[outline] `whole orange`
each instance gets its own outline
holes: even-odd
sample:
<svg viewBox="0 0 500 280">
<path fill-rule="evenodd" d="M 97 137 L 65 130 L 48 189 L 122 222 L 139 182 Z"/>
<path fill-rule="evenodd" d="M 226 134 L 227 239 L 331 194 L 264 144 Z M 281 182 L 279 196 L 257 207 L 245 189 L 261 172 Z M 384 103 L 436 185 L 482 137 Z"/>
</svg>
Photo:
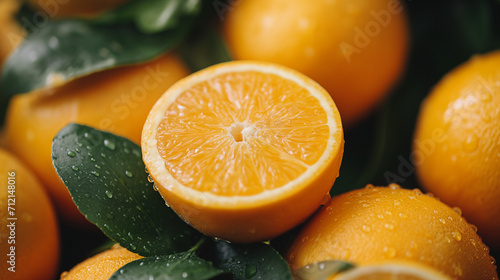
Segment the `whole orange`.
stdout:
<svg viewBox="0 0 500 280">
<path fill-rule="evenodd" d="M 93 17 L 117 7 L 122 4 L 123 4 L 131 0 L 60 0 L 28 0 L 27 2 L 40 13 L 49 19 L 67 17 Z"/>
<path fill-rule="evenodd" d="M 15 96 L 9 105 L 6 121 L 6 128 L 8 147 L 32 168 L 48 190 L 60 214 L 68 221 L 73 221 L 77 224 L 82 224 L 85 220 L 74 204 L 68 191 L 52 165 L 51 152 L 52 139 L 64 126 L 71 122 L 79 123 L 115 133 L 128 138 L 135 142 L 140 143 L 142 127 L 149 111 L 158 98 L 177 80 L 187 75 L 188 71 L 182 62 L 176 57 L 172 55 L 164 55 L 154 60 L 143 64 L 118 68 L 96 73 L 73 81 L 60 87 L 45 89 L 25 94 Z"/>
<path fill-rule="evenodd" d="M 48 195 L 33 173 L 13 155 L 0 148 L 0 184 L 1 188 L 0 195 L 0 249 L 2 253 L 0 257 L 0 266 L 2 278 L 6 280 L 23 279 L 31 279 L 48 280 L 53 279 L 58 268 L 60 255 L 59 232 L 55 211 Z"/>
<path fill-rule="evenodd" d="M 361 265 L 388 260 L 401 261 L 413 261 L 431 267 L 453 279 L 491 279 L 498 279 L 496 268 L 489 254 L 489 250 L 483 243 L 471 225 L 453 209 L 432 196 L 422 194 L 418 189 L 413 190 L 403 189 L 394 184 L 387 187 L 376 187 L 369 185 L 363 189 L 355 190 L 332 198 L 330 202 L 320 210 L 298 235 L 291 247 L 287 258 L 293 270 L 316 262 L 328 260 L 342 260 Z"/>
<path fill-rule="evenodd" d="M 477 55 L 445 76 L 435 87 L 422 104 L 419 115 L 414 137 L 413 152 L 416 156 L 415 161 L 417 175 L 425 190 L 434 194 L 447 204 L 459 207 L 468 221 L 477 226 L 479 234 L 489 246 L 500 248 L 500 100 L 500 50 L 483 55 Z"/>
<path fill-rule="evenodd" d="M 110 278 L 112 274 L 119 270 L 120 268 L 128 263 L 142 258 L 142 257 L 118 245 L 114 245 L 112 248 L 91 257 L 78 264 L 68 272 L 62 272 L 60 280 L 86 280 L 90 279 L 95 280 L 106 280 Z"/>
<path fill-rule="evenodd" d="M 1 128 L 0 129 L 0 148 L 6 148 L 7 144 L 6 135 L 5 129 L 3 127 Z"/>
<path fill-rule="evenodd" d="M 402 4 L 399 0 L 341 0 L 333 1 L 329 0 L 313 1 L 299 0 L 295 1 L 279 0 L 246 0 L 235 1 L 226 13 L 219 13 L 223 22 L 224 35 L 230 51 L 235 59 L 258 60 L 273 62 L 290 67 L 301 72 L 317 81 L 331 94 L 339 109 L 345 126 L 350 126 L 367 114 L 384 98 L 401 75 L 404 67 L 408 48 L 409 34 L 407 23 L 407 17 Z"/>
</svg>

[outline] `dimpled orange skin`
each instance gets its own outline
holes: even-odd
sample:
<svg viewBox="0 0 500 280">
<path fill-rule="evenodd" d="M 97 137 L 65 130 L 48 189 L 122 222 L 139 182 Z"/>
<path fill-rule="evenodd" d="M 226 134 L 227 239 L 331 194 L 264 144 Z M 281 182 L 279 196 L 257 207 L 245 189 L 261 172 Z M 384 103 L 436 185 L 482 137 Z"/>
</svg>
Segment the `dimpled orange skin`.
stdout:
<svg viewBox="0 0 500 280">
<path fill-rule="evenodd" d="M 335 197 L 317 213 L 299 234 L 292 245 L 287 258 L 293 270 L 315 262 L 327 260 L 342 260 L 362 265 L 387 260 L 415 261 L 440 271 L 453 279 L 474 279 L 498 279 L 496 268 L 492 263 L 488 248 L 484 245 L 472 226 L 453 209 L 431 196 L 425 195 L 419 191 L 406 190 L 394 184 L 387 187 L 374 187 L 370 185 L 366 188 L 352 191 Z"/>
<path fill-rule="evenodd" d="M 76 80 L 56 89 L 49 89 L 15 96 L 9 105 L 6 121 L 6 128 L 8 147 L 24 161 L 28 164 L 41 180 L 55 202 L 56 207 L 65 220 L 77 225 L 87 225 L 86 221 L 75 206 L 67 189 L 55 171 L 52 163 L 51 152 L 52 140 L 59 130 L 71 122 L 81 123 L 95 128 L 112 132 L 130 139 L 136 143 L 140 143 L 142 128 L 150 109 L 159 97 L 175 82 L 189 73 L 183 63 L 176 57 L 172 55 L 166 55 L 144 64 L 114 69 L 96 73 Z"/>
<path fill-rule="evenodd" d="M 33 173 L 22 163 L 11 154 L 0 148 L 0 184 L 1 188 L 0 197 L 0 249 L 2 253 L 0 257 L 0 266 L 2 279 L 9 280 L 23 280 L 28 279 L 47 280 L 54 279 L 58 267 L 60 254 L 59 231 L 55 211 L 49 197 Z M 8 270 L 11 265 L 6 262 L 10 260 L 11 245 L 15 247 L 15 273 Z M 9 185 L 15 186 L 14 193 L 8 193 Z M 15 223 L 15 228 L 6 227 L 11 222 Z M 13 221 L 6 219 L 13 218 L 18 218 Z M 14 216 L 10 215 L 9 211 L 13 211 Z M 8 197 L 12 194 L 16 197 Z"/>
<path fill-rule="evenodd" d="M 402 73 L 407 55 L 409 36 L 406 14 L 399 0 L 348 0 L 332 1 L 326 0 L 316 1 L 258 0 L 236 1 L 226 13 L 222 14 L 224 35 L 230 51 L 235 59 L 268 61 L 288 66 L 305 74 L 321 84 L 332 96 L 340 111 L 344 126 L 350 127 L 371 111 L 389 92 Z"/>
<path fill-rule="evenodd" d="M 488 54 L 474 56 L 467 62 L 453 70 L 440 81 L 423 103 L 420 111 L 414 138 L 413 149 L 421 158 L 416 166 L 417 175 L 425 190 L 434 194 L 447 204 L 460 208 L 468 221 L 478 227 L 478 232 L 488 246 L 500 249 L 500 101 L 500 50 Z M 441 137 L 432 138 L 437 134 Z"/>
<path fill-rule="evenodd" d="M 74 267 L 68 272 L 63 272 L 60 279 L 63 280 L 106 280 L 110 278 L 112 274 L 119 270 L 123 266 L 131 262 L 142 258 L 142 257 L 125 249 L 115 244 L 112 248 L 87 259 Z"/>
<path fill-rule="evenodd" d="M 94 17 L 105 12 L 113 9 L 131 0 L 63 0 L 65 1 L 57 0 L 28 0 L 27 2 L 34 8 L 44 15 L 49 18 L 79 17 Z"/>
</svg>

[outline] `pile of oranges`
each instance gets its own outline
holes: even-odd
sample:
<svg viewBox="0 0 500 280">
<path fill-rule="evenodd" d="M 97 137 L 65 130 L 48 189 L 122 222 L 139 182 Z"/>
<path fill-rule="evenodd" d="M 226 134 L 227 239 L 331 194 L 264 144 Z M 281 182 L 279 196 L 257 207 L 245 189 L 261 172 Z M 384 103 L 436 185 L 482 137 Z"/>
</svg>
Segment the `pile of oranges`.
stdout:
<svg viewBox="0 0 500 280">
<path fill-rule="evenodd" d="M 410 148 L 418 185 L 402 187 L 387 181 L 387 186 L 353 186 L 350 191 L 330 198 L 330 190 L 342 173 L 341 165 L 344 154 L 344 136 L 364 124 L 390 95 L 404 76 L 410 49 L 410 22 L 405 4 L 398 0 L 353 0 L 325 1 L 244 0 L 228 2 L 224 13 L 219 13 L 218 30 L 233 60 L 191 73 L 176 49 L 146 62 L 96 72 L 55 87 L 43 88 L 14 96 L 9 102 L 5 123 L 0 132 L 0 179 L 8 185 L 0 194 L 0 241 L 2 272 L 9 279 L 96 279 L 107 279 L 122 266 L 142 257 L 117 245 L 74 266 L 61 267 L 61 260 L 67 252 L 61 246 L 60 227 L 71 227 L 83 232 L 97 231 L 78 210 L 65 186 L 53 168 L 51 154 L 52 139 L 67 123 L 76 122 L 123 136 L 140 145 L 148 173 L 165 202 L 185 221 L 204 235 L 237 243 L 265 242 L 293 232 L 293 241 L 281 252 L 293 273 L 318 263 L 335 260 L 355 264 L 355 268 L 333 275 L 329 279 L 395 279 L 499 279 L 493 253 L 500 251 L 500 62 L 500 51 L 477 54 L 446 74 L 423 100 L 415 124 L 413 142 L 405 144 Z M 59 7 L 53 17 L 94 17 L 128 1 L 71 1 Z M 10 39 L 25 36 L 13 17 L 19 3 L 6 0 L 0 4 L 0 37 Z M 11 232 L 15 232 L 17 271 L 9 275 L 9 256 Z M 0 64 L 22 41 L 0 44 Z M 32 0 L 27 2 L 33 9 L 43 9 L 48 2 Z M 15 231 L 8 226 L 13 217 L 17 218 Z M 142 86 L 144 95 L 130 90 Z"/>
</svg>

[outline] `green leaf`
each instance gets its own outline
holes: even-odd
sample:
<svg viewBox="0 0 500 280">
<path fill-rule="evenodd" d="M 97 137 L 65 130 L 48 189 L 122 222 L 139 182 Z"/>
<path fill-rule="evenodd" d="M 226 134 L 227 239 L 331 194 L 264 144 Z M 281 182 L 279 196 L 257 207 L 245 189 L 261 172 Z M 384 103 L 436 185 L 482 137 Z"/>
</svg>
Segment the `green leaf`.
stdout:
<svg viewBox="0 0 500 280">
<path fill-rule="evenodd" d="M 230 61 L 232 58 L 223 40 L 218 32 L 211 27 L 203 26 L 195 32 L 186 40 L 183 43 L 179 49 L 181 55 L 192 72 L 195 72 L 215 64 Z"/>
<path fill-rule="evenodd" d="M 124 247 L 143 256 L 175 253 L 191 248 L 200 238 L 200 234 L 184 222 L 167 206 L 162 198 L 154 189 L 152 183 L 148 182 L 142 158 L 140 147 L 128 139 L 82 125 L 70 124 L 59 132 L 53 140 L 52 151 L 53 163 L 56 171 L 67 187 L 77 207 L 86 217 L 90 221 L 95 224 L 108 236 Z"/>
<path fill-rule="evenodd" d="M 176 28 L 179 26 L 184 24 L 184 18 L 186 15 L 191 16 L 197 15 L 201 9 L 201 0 L 137 0 L 135 1 L 131 1 L 115 10 L 107 13 L 95 20 L 100 23 L 134 22 L 138 29 L 143 32 L 150 34 Z"/>
<path fill-rule="evenodd" d="M 152 35 L 147 35 L 140 32 L 132 26 L 126 25 L 98 26 L 84 20 L 68 19 L 69 20 L 50 21 L 41 28 L 30 34 L 17 50 L 6 61 L 2 74 L 0 87 L 5 101 L 14 94 L 30 92 L 35 89 L 63 84 L 73 79 L 99 71 L 119 66 L 134 64 L 150 60 L 169 50 L 181 41 L 187 34 L 194 24 L 194 20 L 187 21 L 176 29 Z"/>
<path fill-rule="evenodd" d="M 327 280 L 333 275 L 337 274 L 341 272 L 354 267 L 352 264 L 342 261 L 323 261 L 325 262 L 320 262 L 305 266 L 293 272 L 294 280 Z"/>
<path fill-rule="evenodd" d="M 292 275 L 288 265 L 281 255 L 270 246 L 264 243 L 244 244 L 240 244 L 228 243 L 224 241 L 214 241 L 212 248 L 208 248 L 211 254 L 215 254 L 211 258 L 216 266 L 228 270 L 232 272 L 235 280 L 273 279 L 274 280 L 293 280 Z"/>
<path fill-rule="evenodd" d="M 109 280 L 147 280 L 151 279 L 160 280 L 207 280 L 222 274 L 226 272 L 224 270 L 214 267 L 211 263 L 196 256 L 194 252 L 190 251 L 171 255 L 154 256 L 134 261 L 125 265 L 111 276 Z"/>
</svg>

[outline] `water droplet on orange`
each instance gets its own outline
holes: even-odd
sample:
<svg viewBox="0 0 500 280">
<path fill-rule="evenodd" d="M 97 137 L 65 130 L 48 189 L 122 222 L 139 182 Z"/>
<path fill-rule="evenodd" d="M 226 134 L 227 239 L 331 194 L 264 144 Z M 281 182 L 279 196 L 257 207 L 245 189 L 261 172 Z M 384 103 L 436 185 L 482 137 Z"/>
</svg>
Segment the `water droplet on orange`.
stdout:
<svg viewBox="0 0 500 280">
<path fill-rule="evenodd" d="M 394 190 L 402 188 L 397 184 L 393 183 L 392 183 L 388 185 L 388 189 L 389 188 Z"/>
<path fill-rule="evenodd" d="M 452 237 L 457 241 L 461 241 L 462 237 L 462 235 L 458 232 L 452 232 Z"/>
<path fill-rule="evenodd" d="M 474 232 L 477 232 L 478 229 L 477 226 L 473 225 L 474 224 L 469 224 L 471 228 L 472 228 Z"/>
<path fill-rule="evenodd" d="M 396 255 L 396 249 L 392 247 L 385 247 L 384 246 L 383 251 L 387 257 L 392 258 Z"/>
<path fill-rule="evenodd" d="M 461 209 L 457 207 L 454 207 L 452 208 L 454 212 L 455 212 L 461 216 L 462 214 L 462 213 Z"/>
<path fill-rule="evenodd" d="M 469 135 L 464 143 L 463 142 L 463 147 L 464 151 L 469 152 L 473 152 L 477 149 L 479 145 L 479 141 L 478 137 L 472 134 L 470 135 Z"/>
<path fill-rule="evenodd" d="M 412 190 L 413 192 L 419 196 L 419 195 L 423 195 L 422 191 L 420 189 L 416 188 Z"/>
<path fill-rule="evenodd" d="M 366 232 L 370 232 L 371 231 L 371 227 L 367 225 L 363 225 L 362 228 L 363 231 Z"/>
<path fill-rule="evenodd" d="M 321 204 L 321 205 L 325 205 L 328 204 L 331 199 L 331 197 L 329 193 L 327 193 L 323 198 Z"/>
<path fill-rule="evenodd" d="M 346 260 L 350 258 L 351 254 L 351 252 L 350 251 L 346 249 L 345 251 L 344 249 L 344 253 L 343 251 L 340 257 L 341 260 Z"/>
</svg>

